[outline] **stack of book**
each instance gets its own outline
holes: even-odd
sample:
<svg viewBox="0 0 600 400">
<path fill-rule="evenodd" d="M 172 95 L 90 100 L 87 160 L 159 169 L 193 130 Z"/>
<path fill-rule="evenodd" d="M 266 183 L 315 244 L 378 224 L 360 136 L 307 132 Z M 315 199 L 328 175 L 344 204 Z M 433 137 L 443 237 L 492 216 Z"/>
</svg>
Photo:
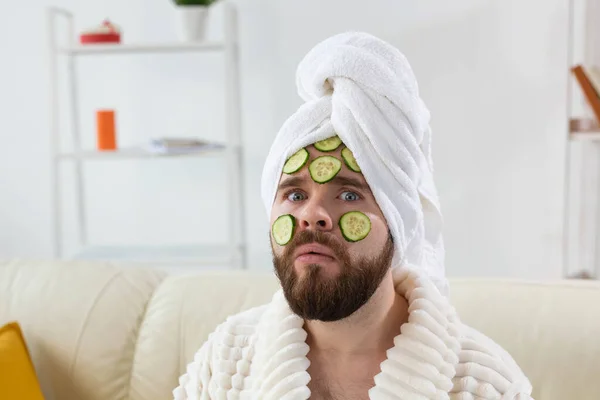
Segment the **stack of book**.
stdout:
<svg viewBox="0 0 600 400">
<path fill-rule="evenodd" d="M 158 154 L 180 154 L 193 153 L 224 148 L 223 144 L 216 143 L 197 139 L 179 138 L 160 138 L 151 140 L 144 148 L 151 153 Z"/>
<path fill-rule="evenodd" d="M 571 68 L 571 71 L 575 77 L 584 95 L 586 102 L 591 109 L 594 116 L 594 120 L 590 126 L 591 130 L 599 130 L 600 122 L 600 67 L 583 65 L 577 65 Z"/>
</svg>

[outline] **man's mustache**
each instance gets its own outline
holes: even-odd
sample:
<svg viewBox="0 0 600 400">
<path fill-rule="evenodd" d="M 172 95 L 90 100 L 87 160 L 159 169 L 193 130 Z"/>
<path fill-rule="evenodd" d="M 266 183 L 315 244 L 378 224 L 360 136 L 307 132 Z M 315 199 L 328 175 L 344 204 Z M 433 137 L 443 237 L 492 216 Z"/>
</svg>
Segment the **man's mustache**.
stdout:
<svg viewBox="0 0 600 400">
<path fill-rule="evenodd" d="M 306 230 L 297 233 L 290 243 L 286 247 L 284 254 L 284 258 L 288 260 L 292 257 L 296 249 L 301 246 L 307 244 L 316 243 L 327 247 L 332 250 L 338 259 L 345 259 L 345 248 L 341 241 L 332 234 L 320 231 Z"/>
</svg>

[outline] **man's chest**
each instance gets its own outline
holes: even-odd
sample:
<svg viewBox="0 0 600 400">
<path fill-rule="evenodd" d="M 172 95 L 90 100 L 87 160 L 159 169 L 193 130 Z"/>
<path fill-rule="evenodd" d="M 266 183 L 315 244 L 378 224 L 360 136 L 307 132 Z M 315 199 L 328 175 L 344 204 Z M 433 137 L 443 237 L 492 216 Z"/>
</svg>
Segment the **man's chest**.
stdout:
<svg viewBox="0 0 600 400">
<path fill-rule="evenodd" d="M 369 400 L 368 392 L 373 386 L 372 380 L 363 381 L 335 380 L 319 378 L 312 376 L 308 386 L 311 392 L 310 400 Z"/>
<path fill-rule="evenodd" d="M 347 360 L 343 362 L 337 361 L 332 362 L 332 358 L 320 357 L 313 354 L 310 358 L 311 363 L 307 371 L 310 376 L 310 380 L 307 386 L 311 392 L 310 400 L 369 400 L 369 390 L 374 387 L 374 376 L 380 372 L 380 367 L 381 359 L 374 357 L 355 358 L 352 360 Z"/>
</svg>

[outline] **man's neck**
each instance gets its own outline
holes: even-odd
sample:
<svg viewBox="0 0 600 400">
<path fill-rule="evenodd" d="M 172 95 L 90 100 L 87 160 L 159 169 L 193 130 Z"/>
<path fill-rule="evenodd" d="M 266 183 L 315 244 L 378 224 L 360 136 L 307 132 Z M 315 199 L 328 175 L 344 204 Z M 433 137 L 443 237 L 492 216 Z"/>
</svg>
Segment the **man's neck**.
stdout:
<svg viewBox="0 0 600 400">
<path fill-rule="evenodd" d="M 325 354 L 329 357 L 334 357 L 341 360 L 363 355 L 368 356 L 384 354 L 386 350 L 392 347 L 394 337 L 400 334 L 400 327 L 408 318 L 408 305 L 406 299 L 396 293 L 390 270 L 379 287 L 369 301 L 355 313 L 346 319 L 334 322 L 306 321 L 305 328 L 308 334 L 307 342 L 313 354 Z"/>
</svg>

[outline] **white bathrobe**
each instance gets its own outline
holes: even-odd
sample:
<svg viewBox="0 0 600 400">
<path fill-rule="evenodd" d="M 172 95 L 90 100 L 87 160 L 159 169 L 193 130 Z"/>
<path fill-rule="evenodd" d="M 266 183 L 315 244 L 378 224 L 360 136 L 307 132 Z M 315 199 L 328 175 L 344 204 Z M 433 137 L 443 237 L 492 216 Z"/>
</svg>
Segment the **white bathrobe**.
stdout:
<svg viewBox="0 0 600 400">
<path fill-rule="evenodd" d="M 284 124 L 275 139 L 265 163 L 261 188 L 266 210 L 269 215 L 285 160 L 301 148 L 336 134 L 353 153 L 386 219 L 395 244 L 393 271 L 396 290 L 409 302 L 409 318 L 401 330 L 374 380 L 375 386 L 368 392 L 371 399 L 437 400 L 446 399 L 466 400 L 485 399 L 518 400 L 530 399 L 531 385 L 515 362 L 501 347 L 485 336 L 461 323 L 447 296 L 449 288 L 445 277 L 441 211 L 433 176 L 429 113 L 418 93 L 418 85 L 406 58 L 398 49 L 369 34 L 351 32 L 331 37 L 314 47 L 300 63 L 297 73 L 298 90 L 305 103 Z M 198 352 L 174 392 L 175 400 L 193 399 L 300 400 L 310 398 L 306 334 L 303 319 L 292 313 L 281 291 L 275 294 L 270 303 L 229 318 L 220 325 Z"/>
<path fill-rule="evenodd" d="M 531 384 L 509 354 L 489 338 L 460 322 L 455 310 L 427 276 L 416 271 L 396 270 L 394 277 L 396 291 L 407 299 L 409 306 L 408 322 L 400 326 L 401 334 L 394 338 L 394 346 L 387 351 L 387 359 L 381 363 L 381 372 L 374 377 L 375 386 L 369 391 L 369 398 L 375 400 L 416 400 L 435 399 L 478 400 L 482 399 L 517 400 L 531 399 Z M 280 289 L 270 303 L 230 317 L 216 329 L 195 356 L 174 392 L 174 400 L 302 400 L 310 398 L 308 367 L 310 363 L 307 357 L 310 348 L 306 343 L 307 333 L 303 328 L 304 320 L 292 313 Z"/>
</svg>

